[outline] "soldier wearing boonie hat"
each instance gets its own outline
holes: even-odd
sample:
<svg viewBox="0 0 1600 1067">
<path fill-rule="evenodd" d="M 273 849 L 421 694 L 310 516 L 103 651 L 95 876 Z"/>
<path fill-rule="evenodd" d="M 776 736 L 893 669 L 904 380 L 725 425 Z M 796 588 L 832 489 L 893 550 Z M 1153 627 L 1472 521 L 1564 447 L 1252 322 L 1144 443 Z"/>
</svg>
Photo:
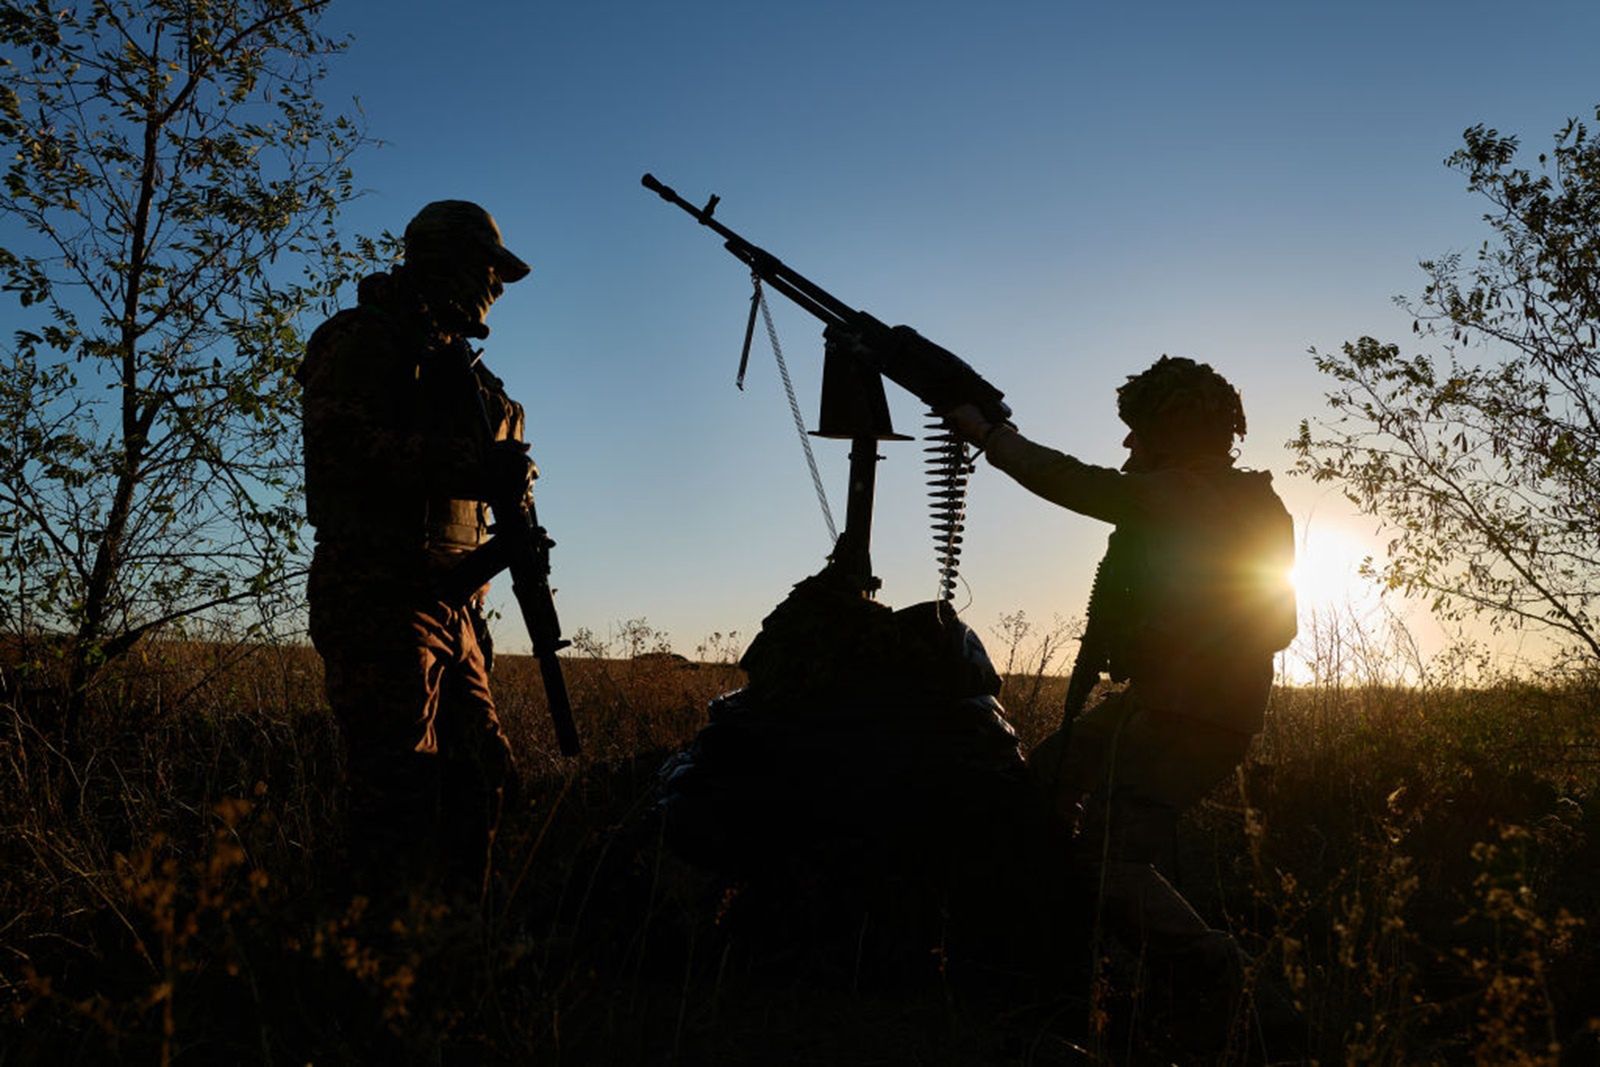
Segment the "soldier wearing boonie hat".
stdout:
<svg viewBox="0 0 1600 1067">
<path fill-rule="evenodd" d="M 405 263 L 360 282 L 357 307 L 342 311 L 314 331 L 302 367 L 307 517 L 317 532 L 309 585 L 311 637 L 325 663 L 327 695 L 345 744 L 349 847 L 354 888 L 370 895 L 435 880 L 469 889 L 483 884 L 505 791 L 514 784 L 512 752 L 499 722 L 489 684 L 490 645 L 479 592 L 466 603 L 445 603 L 434 590 L 438 576 L 487 537 L 486 501 L 529 486 L 537 473 L 523 442 L 524 412 L 466 342 L 488 336 L 487 313 L 504 288 L 530 274 L 529 265 L 507 248 L 492 215 L 469 200 L 440 200 L 425 205 L 404 229 Z"/>
<path fill-rule="evenodd" d="M 529 275 L 531 267 L 505 247 L 497 224 L 489 213 L 475 203 L 459 200 L 440 200 L 428 204 L 410 221 L 404 232 L 405 263 L 416 286 L 433 298 L 434 312 L 462 316 L 454 325 L 470 337 L 483 338 L 489 333 L 483 322 L 490 304 L 500 296 L 503 287 Z"/>
</svg>

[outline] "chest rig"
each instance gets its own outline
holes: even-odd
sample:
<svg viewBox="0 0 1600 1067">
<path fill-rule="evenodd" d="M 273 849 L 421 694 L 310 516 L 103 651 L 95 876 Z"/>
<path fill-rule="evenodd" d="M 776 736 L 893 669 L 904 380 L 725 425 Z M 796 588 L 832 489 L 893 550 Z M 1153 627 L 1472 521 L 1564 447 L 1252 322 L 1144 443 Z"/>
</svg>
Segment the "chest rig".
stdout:
<svg viewBox="0 0 1600 1067">
<path fill-rule="evenodd" d="M 436 437 L 446 448 L 457 442 L 473 441 L 479 446 L 472 451 L 480 456 L 493 441 L 521 439 L 524 427 L 522 407 L 507 397 L 502 382 L 481 364 L 481 353 L 473 351 L 463 338 L 444 343 L 420 346 L 416 362 L 412 407 L 412 429 L 425 437 Z M 451 554 L 476 548 L 488 538 L 489 506 L 482 500 L 431 493 L 423 500 L 422 531 L 426 549 Z M 485 416 L 487 412 L 489 427 L 486 438 Z"/>
</svg>

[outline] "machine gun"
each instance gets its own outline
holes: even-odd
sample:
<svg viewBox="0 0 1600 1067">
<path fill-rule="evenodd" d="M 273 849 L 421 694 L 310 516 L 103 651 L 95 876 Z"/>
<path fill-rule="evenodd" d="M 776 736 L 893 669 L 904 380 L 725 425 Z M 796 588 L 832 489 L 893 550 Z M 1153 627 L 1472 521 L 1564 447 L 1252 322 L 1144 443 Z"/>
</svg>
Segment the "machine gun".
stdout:
<svg viewBox="0 0 1600 1067">
<path fill-rule="evenodd" d="M 750 268 L 754 287 L 740 361 L 740 381 L 747 363 L 764 282 L 825 324 L 827 345 L 818 436 L 851 439 L 849 496 L 845 531 L 839 536 L 831 560 L 869 595 L 879 584 L 871 574 L 869 546 L 877 441 L 907 439 L 892 430 L 881 379 L 885 376 L 927 404 L 932 414 L 929 462 L 935 541 L 941 567 L 940 600 L 952 598 L 960 549 L 966 479 L 971 470 L 965 445 L 944 426 L 940 416 L 965 403 L 975 404 L 992 424 L 1009 420 L 1011 413 L 1000 391 L 954 354 L 905 326 L 891 327 L 865 311 L 856 310 L 713 218 L 720 197 L 712 195 L 703 207 L 695 207 L 647 172 L 641 179 L 643 186 L 685 211 L 724 240 L 724 248 Z"/>
<path fill-rule="evenodd" d="M 562 637 L 550 583 L 550 549 L 556 544 L 539 523 L 531 490 L 514 499 L 489 500 L 495 521 L 495 533 L 489 540 L 463 557 L 445 576 L 442 594 L 452 602 L 463 601 L 502 571 L 510 569 L 514 595 L 538 661 L 554 731 L 563 756 L 576 756 L 582 749 L 573 719 L 570 699 L 558 653 L 572 643 Z M 493 439 L 493 423 L 480 391 L 477 396 L 486 436 Z M 482 354 L 471 353 L 470 367 Z"/>
</svg>

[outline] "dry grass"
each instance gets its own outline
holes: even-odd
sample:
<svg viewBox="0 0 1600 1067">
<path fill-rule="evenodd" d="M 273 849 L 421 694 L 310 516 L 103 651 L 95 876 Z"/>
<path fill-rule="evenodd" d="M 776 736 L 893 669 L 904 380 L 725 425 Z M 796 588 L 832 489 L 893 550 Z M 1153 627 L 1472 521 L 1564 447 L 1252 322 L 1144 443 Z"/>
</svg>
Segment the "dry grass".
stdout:
<svg viewBox="0 0 1600 1067">
<path fill-rule="evenodd" d="M 304 647 L 151 646 L 98 695 L 88 758 L 68 769 L 49 745 L 50 688 L 7 689 L 0 741 L 0 1063 L 188 1062 L 961 1063 L 1083 1063 L 1085 990 L 991 981 L 941 957 L 922 982 L 878 983 L 830 970 L 820 952 L 799 959 L 749 947 L 717 925 L 719 885 L 663 854 L 646 818 L 656 765 L 700 728 L 707 699 L 739 684 L 732 637 L 708 641 L 699 664 L 658 654 L 661 637 L 635 620 L 568 661 L 584 755 L 573 763 L 555 756 L 534 664 L 508 656 L 496 668 L 498 700 L 532 785 L 507 826 L 498 858 L 504 879 L 486 910 L 417 899 L 397 923 L 381 924 L 338 893 L 338 744 L 322 705 L 317 658 Z M 1173 877 L 1204 914 L 1226 922 L 1305 1008 L 1317 1060 L 1329 1063 L 1589 1063 L 1597 1056 L 1600 871 L 1600 691 L 1582 678 L 1541 686 L 1502 681 L 1466 689 L 1340 683 L 1279 690 L 1253 760 L 1189 818 Z M 1058 716 L 1063 625 L 1046 634 L 1008 620 L 988 643 L 1010 672 L 1003 700 L 1025 743 L 1042 738 Z"/>
</svg>

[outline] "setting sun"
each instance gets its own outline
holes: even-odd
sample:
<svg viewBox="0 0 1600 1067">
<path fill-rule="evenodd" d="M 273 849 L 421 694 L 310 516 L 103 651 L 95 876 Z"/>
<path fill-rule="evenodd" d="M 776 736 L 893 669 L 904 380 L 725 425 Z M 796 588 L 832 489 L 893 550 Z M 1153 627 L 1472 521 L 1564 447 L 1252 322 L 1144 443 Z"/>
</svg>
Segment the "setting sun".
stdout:
<svg viewBox="0 0 1600 1067">
<path fill-rule="evenodd" d="M 1361 563 L 1372 551 L 1355 534 L 1332 525 L 1311 525 L 1298 531 L 1295 565 L 1290 574 L 1302 613 L 1360 605 L 1373 601 L 1377 595 L 1374 584 L 1359 574 Z"/>
</svg>

